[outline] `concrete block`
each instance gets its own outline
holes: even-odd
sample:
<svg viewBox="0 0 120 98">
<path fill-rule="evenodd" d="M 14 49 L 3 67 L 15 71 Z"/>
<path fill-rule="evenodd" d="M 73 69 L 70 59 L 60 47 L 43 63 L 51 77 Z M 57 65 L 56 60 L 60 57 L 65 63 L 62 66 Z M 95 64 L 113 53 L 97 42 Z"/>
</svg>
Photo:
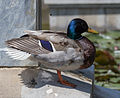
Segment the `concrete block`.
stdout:
<svg viewBox="0 0 120 98">
<path fill-rule="evenodd" d="M 3 41 L 5 41 L 12 38 L 19 37 L 22 35 L 23 35 L 23 31 L 27 29 L 34 29 L 35 25 L 35 22 L 36 18 L 35 20 L 36 14 L 35 16 L 36 12 L 35 10 L 36 8 L 36 0 L 0 0 L 0 35 L 1 33 L 0 38 L 0 48 L 4 48 L 5 46 L 5 42 Z M 11 60 L 4 52 L 0 52 L 0 66 L 17 66 L 21 65 L 22 66 L 26 64 L 27 63 L 24 63 L 20 61 Z"/>
<path fill-rule="evenodd" d="M 90 67 L 90 68 L 82 70 L 78 70 L 71 72 L 62 72 L 63 78 L 68 81 L 77 85 L 76 88 L 72 88 L 67 86 L 62 85 L 57 81 L 58 79 L 56 72 L 57 71 L 51 70 L 42 69 L 36 68 L 0 68 L 0 98 L 90 98 L 90 97 L 92 93 L 92 81 L 94 81 L 94 66 Z"/>
<path fill-rule="evenodd" d="M 120 0 L 87 0 L 75 0 L 77 1 L 71 0 L 59 0 L 61 1 L 53 0 L 45 0 L 45 2 L 44 3 L 48 5 L 50 9 L 50 15 L 52 16 L 49 16 L 50 23 L 50 29 L 55 30 L 59 30 L 66 31 L 68 23 L 68 22 L 74 18 L 80 18 L 84 19 L 88 22 L 90 26 L 94 28 L 100 32 L 103 32 L 107 30 L 120 30 L 119 24 L 120 24 L 119 18 L 120 14 Z"/>
<path fill-rule="evenodd" d="M 54 8 L 50 10 L 50 14 L 53 16 L 50 16 L 49 21 L 50 19 L 50 29 L 55 30 L 65 31 L 66 33 L 68 25 L 71 20 L 75 18 L 80 18 L 86 20 L 86 21 L 89 25 L 91 27 L 96 29 L 97 30 L 103 31 L 104 30 L 106 26 L 105 27 L 106 23 L 105 25 L 105 19 L 104 10 L 102 9 L 92 9 L 90 10 L 89 8 L 83 9 L 83 8 L 67 9 L 54 9 Z M 101 15 L 95 15 L 99 13 Z"/>
</svg>

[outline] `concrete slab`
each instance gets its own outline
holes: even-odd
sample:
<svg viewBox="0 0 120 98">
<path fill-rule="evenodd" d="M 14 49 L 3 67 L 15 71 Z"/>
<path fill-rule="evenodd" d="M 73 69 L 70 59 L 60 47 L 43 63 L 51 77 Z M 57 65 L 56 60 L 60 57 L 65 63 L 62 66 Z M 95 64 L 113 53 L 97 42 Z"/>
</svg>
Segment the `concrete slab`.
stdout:
<svg viewBox="0 0 120 98">
<path fill-rule="evenodd" d="M 7 68 L 1 68 L 0 71 L 0 98 L 20 98 L 21 97 L 21 93 L 19 92 L 21 92 L 21 88 L 22 84 L 20 81 L 20 76 L 17 75 L 20 74 L 23 69 L 19 69 L 15 68 L 11 69 Z"/>
<path fill-rule="evenodd" d="M 73 88 L 62 85 L 58 82 L 57 83 L 58 78 L 56 72 L 57 71 L 51 70 L 42 69 L 36 68 L 0 68 L 0 98 L 81 98 L 90 98 L 91 93 L 92 89 L 92 84 L 93 78 L 94 77 L 90 78 L 92 76 L 87 77 L 86 71 L 88 70 L 88 72 L 90 75 L 89 70 L 91 69 L 79 70 L 72 72 L 63 72 L 62 74 L 64 79 L 68 81 L 77 85 L 76 88 Z"/>
<path fill-rule="evenodd" d="M 0 48 L 4 48 L 6 47 L 5 42 L 7 40 L 18 37 L 23 36 L 21 35 L 26 34 L 22 31 L 29 29 L 30 30 L 31 28 L 31 30 L 35 29 L 36 13 L 36 0 L 0 0 Z M 23 63 L 23 61 L 19 61 L 13 60 L 8 57 L 9 56 L 4 53 L 6 52 L 0 52 L 0 66 L 25 66 L 27 63 L 27 61 Z"/>
</svg>

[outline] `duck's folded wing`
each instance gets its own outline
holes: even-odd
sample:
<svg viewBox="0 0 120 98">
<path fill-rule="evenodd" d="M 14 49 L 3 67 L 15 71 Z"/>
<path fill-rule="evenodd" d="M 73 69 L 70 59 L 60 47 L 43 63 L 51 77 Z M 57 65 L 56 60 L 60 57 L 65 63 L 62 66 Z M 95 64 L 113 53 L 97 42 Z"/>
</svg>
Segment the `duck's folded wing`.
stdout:
<svg viewBox="0 0 120 98">
<path fill-rule="evenodd" d="M 58 51 L 64 50 L 67 46 L 67 48 L 70 47 L 79 48 L 79 47 L 76 43 L 76 42 L 69 38 L 67 36 L 65 32 L 59 32 L 61 31 L 57 32 L 56 32 L 45 30 L 36 31 L 26 30 L 25 32 L 32 37 L 36 39 L 39 39 L 48 41 L 52 42 L 52 44 L 56 47 L 54 48 Z"/>
<path fill-rule="evenodd" d="M 57 51 L 52 52 L 47 54 L 41 54 L 36 56 L 37 59 L 40 60 L 41 60 L 53 63 L 54 62 L 55 64 L 55 62 L 59 63 L 58 62 L 62 64 L 63 62 L 65 63 L 69 61 L 73 61 L 73 62 L 77 60 L 77 61 L 82 62 L 84 61 L 84 54 L 80 46 L 74 41 L 68 38 L 64 32 L 60 32 L 46 31 L 40 30 L 42 31 L 31 31 L 27 30 L 29 31 L 24 31 L 26 32 L 31 36 L 34 38 L 39 39 L 45 40 L 47 41 L 51 41 Z"/>
<path fill-rule="evenodd" d="M 26 30 L 25 32 L 29 35 L 33 37 L 34 38 L 40 39 L 53 42 L 54 43 L 58 43 L 65 42 L 67 37 L 65 32 L 55 32 L 47 30 L 43 30 L 37 31 Z M 67 40 L 68 40 L 68 39 L 67 38 Z"/>
</svg>

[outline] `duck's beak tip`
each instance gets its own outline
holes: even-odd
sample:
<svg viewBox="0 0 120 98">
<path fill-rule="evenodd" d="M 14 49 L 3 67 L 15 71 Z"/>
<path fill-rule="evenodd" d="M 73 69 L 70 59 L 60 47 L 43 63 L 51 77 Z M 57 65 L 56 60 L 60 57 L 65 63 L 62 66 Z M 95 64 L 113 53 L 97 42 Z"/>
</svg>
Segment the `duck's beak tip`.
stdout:
<svg viewBox="0 0 120 98">
<path fill-rule="evenodd" d="M 88 31 L 87 32 L 95 34 L 99 34 L 100 33 L 93 29 L 89 28 L 88 28 Z"/>
</svg>

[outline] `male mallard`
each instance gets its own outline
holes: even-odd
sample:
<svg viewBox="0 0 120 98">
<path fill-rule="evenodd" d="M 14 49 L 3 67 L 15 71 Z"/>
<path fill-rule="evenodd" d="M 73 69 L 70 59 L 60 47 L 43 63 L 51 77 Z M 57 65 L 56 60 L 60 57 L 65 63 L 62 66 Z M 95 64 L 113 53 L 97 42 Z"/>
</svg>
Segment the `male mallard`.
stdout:
<svg viewBox="0 0 120 98">
<path fill-rule="evenodd" d="M 62 79 L 61 75 L 61 71 L 70 70 L 74 70 L 79 69 L 86 68 L 92 65 L 93 62 L 95 57 L 95 48 L 93 44 L 90 40 L 83 36 L 81 34 L 85 32 L 95 33 L 99 33 L 94 30 L 88 27 L 87 23 L 84 20 L 77 18 L 71 21 L 67 29 L 67 34 L 63 32 L 54 32 L 46 30 L 34 31 L 27 31 L 26 30 L 27 34 L 22 36 L 23 37 L 13 39 L 6 41 L 6 43 L 8 47 L 9 48 L 5 49 L 10 56 L 15 59 L 22 60 L 24 60 L 28 58 L 35 61 L 39 62 L 41 65 L 41 67 L 43 67 L 57 70 L 57 72 L 59 79 L 60 83 L 65 85 L 74 87 L 75 85 L 68 82 Z"/>
</svg>

